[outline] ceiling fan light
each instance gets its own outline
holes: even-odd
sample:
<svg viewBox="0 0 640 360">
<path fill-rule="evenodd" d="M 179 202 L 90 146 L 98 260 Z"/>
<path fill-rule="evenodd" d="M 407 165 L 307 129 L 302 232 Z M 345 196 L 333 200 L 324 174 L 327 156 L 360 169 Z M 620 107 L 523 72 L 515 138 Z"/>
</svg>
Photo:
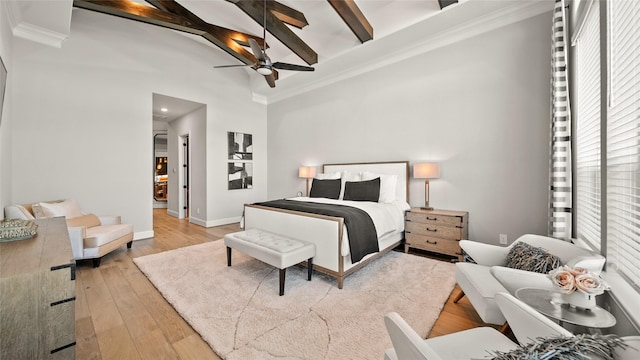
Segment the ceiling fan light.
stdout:
<svg viewBox="0 0 640 360">
<path fill-rule="evenodd" d="M 257 68 L 257 72 L 262 75 L 267 76 L 272 74 L 273 72 L 271 68 L 265 65 L 262 65 Z"/>
</svg>

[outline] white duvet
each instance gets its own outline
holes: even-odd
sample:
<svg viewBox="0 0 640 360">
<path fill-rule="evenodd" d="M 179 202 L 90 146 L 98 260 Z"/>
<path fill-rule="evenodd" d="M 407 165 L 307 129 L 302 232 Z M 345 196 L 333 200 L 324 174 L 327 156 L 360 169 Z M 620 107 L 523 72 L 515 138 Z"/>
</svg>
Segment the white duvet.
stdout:
<svg viewBox="0 0 640 360">
<path fill-rule="evenodd" d="M 383 203 L 363 201 L 354 201 L 336 200 L 324 198 L 295 197 L 286 199 L 289 200 L 321 203 L 328 204 L 333 204 L 351 206 L 365 211 L 371 218 L 374 224 L 379 240 L 387 235 L 404 231 L 404 217 L 405 211 L 410 210 L 410 205 L 405 201 L 397 200 L 391 203 Z M 341 252 L 344 257 L 349 254 L 349 250 L 348 233 L 342 244 Z"/>
</svg>

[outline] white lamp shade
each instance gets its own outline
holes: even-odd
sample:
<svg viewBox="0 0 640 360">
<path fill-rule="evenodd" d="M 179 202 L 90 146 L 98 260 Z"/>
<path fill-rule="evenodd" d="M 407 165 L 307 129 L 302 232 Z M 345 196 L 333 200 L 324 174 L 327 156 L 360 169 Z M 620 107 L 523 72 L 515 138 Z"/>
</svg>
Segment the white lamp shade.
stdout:
<svg viewBox="0 0 640 360">
<path fill-rule="evenodd" d="M 309 179 L 310 178 L 314 178 L 316 175 L 316 171 L 315 167 L 310 167 L 304 166 L 299 168 L 299 177 L 301 178 L 305 178 Z"/>
<path fill-rule="evenodd" d="M 417 163 L 419 164 L 414 164 L 413 169 L 413 177 L 419 179 L 435 179 L 440 178 L 440 168 L 439 163 Z"/>
</svg>

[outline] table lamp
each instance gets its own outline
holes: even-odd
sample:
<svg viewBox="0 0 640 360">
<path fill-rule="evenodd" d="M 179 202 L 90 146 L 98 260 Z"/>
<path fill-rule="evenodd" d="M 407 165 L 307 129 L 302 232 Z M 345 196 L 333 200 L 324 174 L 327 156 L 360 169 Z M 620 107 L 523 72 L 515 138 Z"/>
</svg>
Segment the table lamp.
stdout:
<svg viewBox="0 0 640 360">
<path fill-rule="evenodd" d="M 414 164 L 413 171 L 413 177 L 417 179 L 425 179 L 425 206 L 420 208 L 426 210 L 433 210 L 433 207 L 429 207 L 429 179 L 435 179 L 440 178 L 440 170 L 439 163 L 420 163 Z"/>
<path fill-rule="evenodd" d="M 305 178 L 306 180 L 306 196 L 309 196 L 309 187 L 310 179 L 314 178 L 316 175 L 316 171 L 315 167 L 311 167 L 303 166 L 299 168 L 299 177 L 301 178 Z"/>
</svg>

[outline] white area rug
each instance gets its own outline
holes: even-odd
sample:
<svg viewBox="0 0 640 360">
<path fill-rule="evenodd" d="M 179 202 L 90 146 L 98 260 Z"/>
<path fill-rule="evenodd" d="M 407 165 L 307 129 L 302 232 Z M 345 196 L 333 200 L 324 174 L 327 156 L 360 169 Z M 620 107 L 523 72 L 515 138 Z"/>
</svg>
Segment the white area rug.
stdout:
<svg viewBox="0 0 640 360">
<path fill-rule="evenodd" d="M 133 260 L 163 295 L 222 359 L 381 359 L 385 349 L 392 346 L 385 328 L 383 317 L 387 312 L 396 311 L 423 337 L 427 335 L 441 311 L 455 284 L 454 264 L 393 251 L 346 278 L 343 289 L 338 289 L 335 279 L 314 272 L 312 282 L 306 280 L 306 269 L 295 265 L 287 270 L 284 296 L 278 296 L 278 270 L 270 266 L 233 250 L 232 267 L 226 266 L 226 248 L 221 240 L 137 258 Z"/>
</svg>

